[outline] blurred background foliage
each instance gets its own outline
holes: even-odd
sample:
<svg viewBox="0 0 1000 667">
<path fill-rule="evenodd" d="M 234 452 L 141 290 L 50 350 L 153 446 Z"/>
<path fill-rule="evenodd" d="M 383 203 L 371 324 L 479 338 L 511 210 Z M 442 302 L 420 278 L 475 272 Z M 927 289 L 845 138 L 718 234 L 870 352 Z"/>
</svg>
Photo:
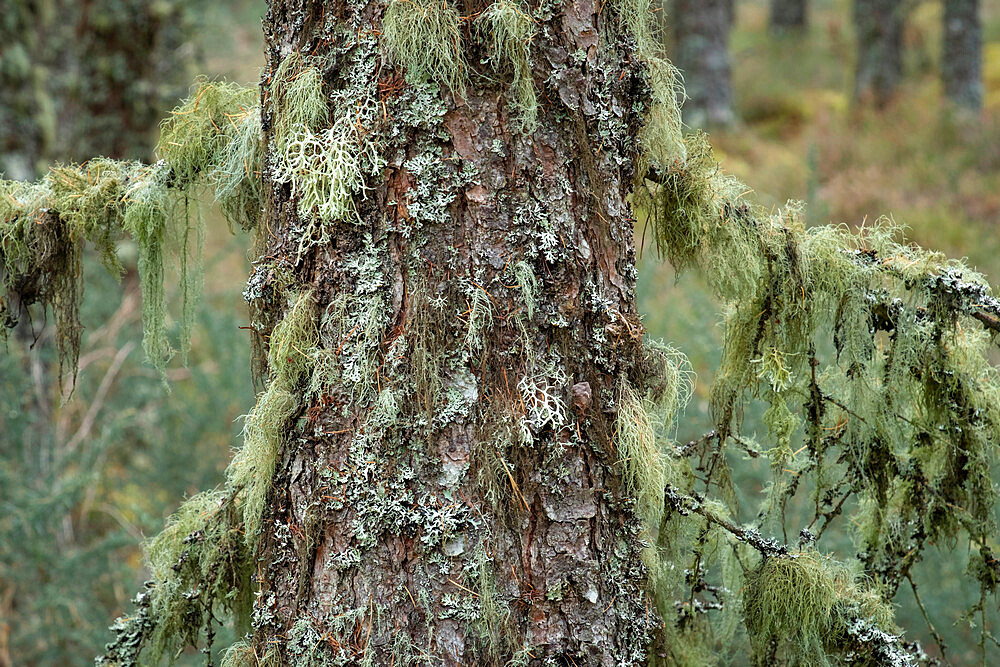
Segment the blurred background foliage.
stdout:
<svg viewBox="0 0 1000 667">
<path fill-rule="evenodd" d="M 183 498 L 218 484 L 253 398 L 242 291 L 248 269 L 245 238 L 230 236 L 221 218 L 214 215 L 207 226 L 205 303 L 186 368 L 173 363 L 167 388 L 153 369 L 143 366 L 135 250 L 123 244 L 119 252 L 130 270 L 119 283 L 102 271 L 84 270 L 87 282 L 81 320 L 87 328 L 73 397 L 58 385 L 55 353 L 41 312 L 24 319 L 0 356 L 0 665 L 89 665 L 109 636 L 106 628 L 143 582 L 141 539 L 155 534 Z M 913 241 L 968 260 L 996 281 L 1000 271 L 1000 0 L 982 3 L 984 107 L 975 115 L 953 108 L 944 98 L 940 79 L 942 3 L 912 2 L 904 31 L 904 78 L 890 105 L 878 111 L 852 102 L 854 45 L 850 0 L 813 0 L 806 29 L 781 35 L 769 29 L 767 0 L 739 0 L 729 41 L 735 122 L 711 134 L 723 167 L 754 187 L 760 200 L 781 207 L 788 198 L 807 201 L 809 222 L 859 224 L 887 213 L 910 227 Z M 264 0 L 208 3 L 202 0 L 15 0 L 0 15 L 0 169 L 9 177 L 30 178 L 52 160 L 84 159 L 95 154 L 149 159 L 157 124 L 186 89 L 194 72 L 255 84 L 263 61 L 260 25 Z M 648 245 L 640 219 L 635 237 L 641 248 L 639 298 L 649 335 L 673 342 L 688 354 L 700 379 L 678 436 L 682 440 L 696 439 L 711 428 L 707 395 L 720 354 L 720 311 L 697 275 L 676 276 Z M 979 593 L 965 582 L 960 561 L 945 550 L 929 554 L 919 594 L 956 665 L 975 661 L 977 635 L 961 617 Z M 743 498 L 755 501 L 769 475 L 765 464 L 733 458 L 736 486 Z M 897 595 L 898 620 L 933 653 L 934 644 L 909 588 Z M 851 509 L 847 508 L 839 534 L 824 539 L 823 549 L 848 553 Z M 767 434 L 752 410 L 746 417 L 746 430 Z M 198 655 L 185 655 L 181 663 L 199 663 Z"/>
<path fill-rule="evenodd" d="M 175 361 L 164 384 L 157 371 L 142 363 L 140 294 L 134 245 L 122 242 L 118 252 L 128 270 L 120 282 L 101 269 L 94 254 L 84 256 L 85 292 L 80 316 L 86 327 L 75 389 L 68 399 L 70 377 L 60 386 L 52 333 L 40 311 L 22 318 L 5 347 L 0 347 L 0 665 L 90 665 L 109 637 L 108 622 L 123 613 L 144 579 L 141 542 L 159 532 L 166 516 L 187 496 L 218 485 L 242 425 L 237 418 L 251 409 L 254 397 L 250 376 L 242 292 L 249 265 L 244 255 L 248 239 L 231 236 L 221 215 L 212 215 L 206 240 L 204 302 L 186 368 Z M 0 13 L 0 170 L 9 178 L 33 178 L 54 161 L 83 160 L 93 155 L 150 160 L 159 125 L 200 72 L 255 84 L 263 61 L 260 25 L 264 2 L 209 3 L 202 0 L 13 0 Z M 194 655 L 181 661 L 202 664 Z"/>
</svg>

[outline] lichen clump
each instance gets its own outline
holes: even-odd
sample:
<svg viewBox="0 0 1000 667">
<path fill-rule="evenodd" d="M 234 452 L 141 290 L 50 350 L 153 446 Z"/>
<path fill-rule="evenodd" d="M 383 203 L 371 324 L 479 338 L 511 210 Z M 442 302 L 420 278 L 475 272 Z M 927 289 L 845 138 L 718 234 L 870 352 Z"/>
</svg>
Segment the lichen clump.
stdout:
<svg viewBox="0 0 1000 667">
<path fill-rule="evenodd" d="M 466 83 L 467 66 L 460 26 L 461 19 L 457 10 L 446 0 L 392 0 L 386 9 L 383 19 L 383 37 L 386 51 L 393 62 L 405 68 L 407 80 L 413 83 L 429 81 L 439 81 L 452 91 L 462 94 Z"/>
<path fill-rule="evenodd" d="M 749 574 L 744 595 L 745 622 L 755 653 L 765 656 L 771 649 L 771 642 L 777 642 L 777 653 L 787 660 L 800 664 L 830 665 L 827 656 L 846 653 L 853 647 L 848 628 L 858 618 L 865 619 L 873 626 L 886 633 L 896 633 L 891 605 L 883 600 L 879 594 L 859 583 L 857 575 L 839 562 L 811 551 L 765 559 Z"/>
</svg>

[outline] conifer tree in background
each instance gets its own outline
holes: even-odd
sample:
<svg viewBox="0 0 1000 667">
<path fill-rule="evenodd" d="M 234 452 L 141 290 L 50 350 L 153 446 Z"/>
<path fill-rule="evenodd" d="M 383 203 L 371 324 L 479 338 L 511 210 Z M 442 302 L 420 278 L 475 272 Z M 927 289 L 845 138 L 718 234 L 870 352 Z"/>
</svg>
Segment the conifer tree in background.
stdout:
<svg viewBox="0 0 1000 667">
<path fill-rule="evenodd" d="M 982 71 L 982 31 L 979 0 L 945 0 L 943 23 L 944 44 L 942 60 L 942 76 L 946 96 L 954 103 L 967 109 L 978 110 L 982 105 L 983 90 Z"/>
<path fill-rule="evenodd" d="M 673 62 L 683 74 L 688 98 L 684 107 L 684 121 L 694 127 L 716 127 L 730 125 L 734 119 L 729 51 L 729 36 L 734 20 L 734 0 L 673 0 L 668 20 L 673 32 Z"/>
<path fill-rule="evenodd" d="M 153 364 L 164 366 L 163 237 L 189 222 L 178 202 L 199 186 L 211 186 L 231 222 L 254 233 L 254 267 L 246 287 L 261 390 L 224 484 L 188 500 L 149 545 L 151 579 L 100 661 L 107 665 L 153 661 L 212 641 L 220 619 L 230 618 L 243 638 L 227 649 L 224 665 L 597 665 L 706 664 L 750 651 L 758 664 L 912 664 L 921 653 L 894 626 L 892 599 L 928 544 L 955 545 L 982 593 L 974 609 L 986 661 L 1000 567 L 994 551 L 996 492 L 990 477 L 1000 431 L 1000 379 L 988 356 L 1000 325 L 1000 305 L 983 278 L 961 264 L 901 242 L 894 224 L 805 229 L 798 204 L 771 211 L 755 204 L 746 186 L 721 171 L 704 134 L 682 132 L 677 71 L 664 59 L 648 2 L 525 3 L 501 0 L 460 8 L 448 2 L 271 0 L 264 24 L 267 60 L 260 91 L 206 82 L 164 124 L 155 165 L 102 160 L 54 171 L 36 184 L 2 184 L 0 226 L 9 293 L 51 305 L 68 359 L 78 351 L 73 278 L 66 265 L 85 239 L 107 252 L 119 233 L 135 237 L 140 248 L 146 352 Z M 725 308 L 726 340 L 711 400 L 715 430 L 685 445 L 671 437 L 691 388 L 690 370 L 678 349 L 646 338 L 636 309 L 633 216 L 641 216 L 661 253 L 679 269 L 700 270 Z M 744 456 L 769 461 L 771 480 L 758 507 L 738 508 L 729 461 Z M 844 530 L 848 514 L 859 546 L 847 561 L 828 554 L 832 534 Z M 743 432 L 741 415 L 751 402 L 764 403 L 767 434 Z"/>
<path fill-rule="evenodd" d="M 808 27 L 808 0 L 771 0 L 769 20 L 770 29 L 774 32 L 802 32 Z"/>
<path fill-rule="evenodd" d="M 903 75 L 902 39 L 907 5 L 903 0 L 854 0 L 852 13 L 855 30 L 857 57 L 855 68 L 854 95 L 856 101 L 883 109 L 894 97 Z"/>
</svg>

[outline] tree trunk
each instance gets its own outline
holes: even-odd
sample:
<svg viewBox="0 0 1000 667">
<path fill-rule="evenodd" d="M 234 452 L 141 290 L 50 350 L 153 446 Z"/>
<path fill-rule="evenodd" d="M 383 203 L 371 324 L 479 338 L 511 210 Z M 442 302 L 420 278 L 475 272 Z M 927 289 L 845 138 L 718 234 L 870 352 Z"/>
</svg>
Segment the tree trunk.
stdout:
<svg viewBox="0 0 1000 667">
<path fill-rule="evenodd" d="M 734 119 L 732 104 L 731 71 L 728 50 L 729 33 L 733 23 L 734 6 L 732 0 L 674 0 L 672 18 L 675 51 L 673 59 L 675 65 L 683 72 L 688 100 L 683 108 L 685 121 L 690 125 L 697 127 L 729 125 Z"/>
<path fill-rule="evenodd" d="M 904 8 L 901 0 L 854 0 L 853 14 L 857 43 L 857 59 L 855 73 L 855 99 L 882 108 L 891 101 L 902 78 L 902 38 L 904 22 Z"/>
<path fill-rule="evenodd" d="M 324 88 L 385 159 L 382 168 L 355 200 L 355 218 L 311 227 L 287 184 L 265 182 L 264 244 L 247 291 L 256 327 L 268 341 L 277 322 L 306 298 L 321 350 L 330 363 L 313 371 L 313 385 L 323 389 L 292 417 L 264 514 L 252 643 L 284 665 L 307 654 L 382 665 L 431 664 L 643 664 L 656 620 L 646 596 L 639 521 L 622 484 L 613 439 L 619 395 L 625 384 L 643 391 L 651 377 L 636 306 L 633 220 L 625 199 L 632 186 L 644 73 L 616 12 L 586 0 L 536 10 L 530 75 L 543 107 L 533 134 L 516 130 L 526 112 L 508 100 L 508 84 L 502 72 L 453 81 L 454 95 L 444 84 L 419 82 L 420 71 L 380 62 L 385 3 L 273 0 L 265 20 L 268 64 L 263 100 L 265 139 L 275 151 L 275 73 L 290 53 L 308 54 L 323 72 Z M 470 63 L 484 63 L 489 53 L 466 18 L 449 34 Z M 447 79 L 440 61 L 429 69 L 430 78 Z M 462 16 L 478 15 L 485 7 L 466 4 Z M 420 11 L 450 11 L 441 3 Z"/>
<path fill-rule="evenodd" d="M 800 32 L 806 28 L 808 20 L 808 9 L 807 0 L 771 0 L 770 13 L 770 27 L 772 31 L 779 32 L 791 31 Z"/>
<path fill-rule="evenodd" d="M 944 4 L 944 39 L 942 73 L 946 96 L 957 105 L 978 111 L 982 104 L 983 89 L 982 74 L 982 31 L 980 19 L 980 0 L 947 0 Z"/>
</svg>

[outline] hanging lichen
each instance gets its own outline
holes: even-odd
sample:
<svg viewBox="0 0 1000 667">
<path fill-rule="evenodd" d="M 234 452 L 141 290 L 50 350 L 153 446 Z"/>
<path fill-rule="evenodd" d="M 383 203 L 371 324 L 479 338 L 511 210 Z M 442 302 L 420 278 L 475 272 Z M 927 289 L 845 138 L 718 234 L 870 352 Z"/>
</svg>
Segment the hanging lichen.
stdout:
<svg viewBox="0 0 1000 667">
<path fill-rule="evenodd" d="M 495 0 L 474 22 L 481 36 L 488 44 L 490 58 L 496 68 L 501 71 L 509 70 L 513 78 L 512 87 L 512 105 L 517 114 L 517 127 L 521 132 L 532 133 L 537 123 L 538 106 L 530 63 L 530 42 L 534 27 L 531 16 L 514 0 Z"/>
<path fill-rule="evenodd" d="M 134 239 L 139 249 L 139 271 L 143 297 L 144 346 L 149 363 L 162 371 L 173 350 L 167 336 L 166 296 L 164 290 L 165 263 L 169 244 L 176 245 L 180 260 L 183 305 L 181 351 L 185 350 L 200 283 L 200 261 L 197 246 L 193 259 L 189 257 L 189 236 L 202 237 L 201 216 L 190 216 L 191 191 L 201 183 L 218 181 L 221 199 L 232 220 L 246 227 L 253 222 L 253 211 L 259 210 L 259 126 L 244 120 L 256 118 L 255 91 L 230 84 L 200 82 L 195 94 L 181 105 L 163 125 L 157 150 L 162 159 L 151 166 L 99 158 L 82 165 L 56 167 L 36 183 L 0 182 L 0 251 L 4 261 L 3 286 L 7 296 L 0 304 L 8 327 L 15 325 L 20 309 L 38 302 L 54 312 L 61 371 L 75 375 L 82 328 L 78 315 L 82 286 L 79 262 L 84 242 L 94 245 L 108 270 L 117 275 L 123 270 L 116 256 L 116 243 L 125 233 Z M 233 159 L 245 164 L 236 174 Z"/>
<path fill-rule="evenodd" d="M 155 153 L 171 167 L 173 177 L 184 183 L 192 183 L 201 176 L 207 175 L 223 163 L 222 157 L 229 147 L 234 133 L 238 130 L 235 121 L 242 118 L 258 105 L 257 90 L 231 83 L 202 81 L 197 84 L 194 94 L 175 109 L 162 125 Z"/>
<path fill-rule="evenodd" d="M 807 487 L 814 500 L 813 526 L 824 530 L 850 498 L 862 509 L 856 524 L 861 562 L 885 602 L 893 595 L 930 540 L 968 539 L 974 547 L 985 546 L 993 533 L 996 490 L 991 482 L 992 454 L 1000 443 L 1000 376 L 988 357 L 992 339 L 1000 327 L 1000 302 L 991 295 L 986 281 L 963 264 L 903 242 L 900 227 L 886 218 L 856 231 L 834 226 L 805 229 L 797 202 L 770 213 L 753 202 L 748 188 L 720 169 L 704 133 L 690 134 L 679 145 L 679 96 L 669 91 L 678 79 L 647 56 L 654 100 L 641 141 L 642 158 L 632 202 L 640 216 L 648 217 L 657 247 L 679 270 L 698 268 L 725 308 L 725 339 L 722 359 L 712 390 L 712 411 L 717 431 L 692 445 L 702 458 L 705 477 L 697 494 L 727 490 L 724 448 L 737 446 L 754 457 L 767 456 L 772 476 L 758 514 L 759 526 L 785 526 L 783 514 L 791 498 Z M 819 656 L 829 651 L 829 625 L 804 608 L 787 615 L 788 627 L 771 627 L 775 611 L 748 593 L 746 626 L 753 637 L 790 636 L 792 624 L 804 634 L 793 636 L 789 652 Z M 865 628 L 856 613 L 850 622 L 840 618 L 836 626 L 845 644 L 867 636 L 869 651 L 900 650 L 884 623 Z M 763 417 L 773 446 L 762 450 L 740 432 L 743 409 L 755 399 L 766 403 Z M 768 567 L 788 566 L 787 574 L 827 576 L 818 561 L 770 559 Z M 627 6 L 623 15 L 643 53 L 646 31 Z M 853 594 L 845 583 L 826 597 L 825 607 L 847 604 Z M 816 538 L 807 528 L 803 540 Z M 730 531 L 737 543 L 746 539 Z M 710 564 L 699 555 L 699 567 Z"/>
<path fill-rule="evenodd" d="M 254 409 L 246 418 L 243 447 L 234 458 L 227 472 L 227 486 L 236 492 L 242 504 L 244 532 L 247 542 L 252 544 L 256 541 L 265 504 L 280 452 L 286 436 L 288 422 L 300 408 L 303 382 L 308 379 L 314 364 L 317 341 L 315 302 L 310 292 L 291 297 L 287 313 L 271 334 L 269 349 L 270 382 L 267 388 L 260 396 Z"/>
<path fill-rule="evenodd" d="M 852 636 L 856 631 L 859 618 L 871 629 L 891 635 L 897 631 L 893 622 L 893 610 L 878 593 L 859 583 L 857 576 L 841 563 L 811 551 L 764 559 L 748 576 L 744 600 L 747 627 L 753 648 L 760 660 L 768 656 L 797 664 L 831 665 L 828 656 L 846 656 L 859 648 Z M 880 661 L 875 664 L 892 664 Z"/>
<path fill-rule="evenodd" d="M 459 94 L 464 92 L 467 68 L 462 38 L 459 26 L 461 19 L 457 10 L 446 0 L 392 0 L 386 9 L 383 19 L 383 37 L 386 50 L 391 60 L 405 69 L 407 80 L 413 83 L 428 81 L 439 81 L 451 90 Z"/>
<path fill-rule="evenodd" d="M 168 520 L 164 530 L 147 544 L 147 555 L 151 578 L 148 591 L 137 598 L 142 612 L 128 619 L 120 619 L 116 641 L 108 645 L 98 663 L 108 665 L 133 665 L 139 662 L 140 653 L 154 665 L 164 656 L 173 656 L 183 647 L 200 643 L 203 630 L 210 642 L 216 612 L 235 617 L 239 628 L 248 629 L 252 597 L 250 579 L 253 569 L 250 554 L 233 515 L 235 509 L 231 495 L 223 491 L 211 491 L 192 497 Z"/>
</svg>

